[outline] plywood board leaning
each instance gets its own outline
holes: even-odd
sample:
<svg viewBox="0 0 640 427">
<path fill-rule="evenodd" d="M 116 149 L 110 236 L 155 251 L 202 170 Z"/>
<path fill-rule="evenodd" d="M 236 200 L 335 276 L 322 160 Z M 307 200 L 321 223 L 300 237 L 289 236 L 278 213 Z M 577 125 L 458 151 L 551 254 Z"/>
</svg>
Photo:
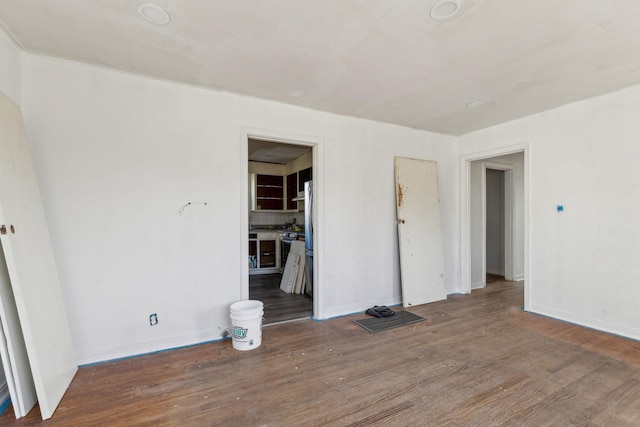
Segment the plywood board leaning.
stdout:
<svg viewBox="0 0 640 427">
<path fill-rule="evenodd" d="M 287 258 L 281 281 L 280 289 L 286 293 L 292 293 L 294 289 L 295 285 L 296 278 L 298 270 L 299 255 L 292 252 L 290 252 Z"/>
<path fill-rule="evenodd" d="M 300 293 L 303 288 L 304 274 L 306 262 L 304 241 L 292 241 L 291 247 L 284 270 L 280 288 L 287 293 Z"/>
</svg>

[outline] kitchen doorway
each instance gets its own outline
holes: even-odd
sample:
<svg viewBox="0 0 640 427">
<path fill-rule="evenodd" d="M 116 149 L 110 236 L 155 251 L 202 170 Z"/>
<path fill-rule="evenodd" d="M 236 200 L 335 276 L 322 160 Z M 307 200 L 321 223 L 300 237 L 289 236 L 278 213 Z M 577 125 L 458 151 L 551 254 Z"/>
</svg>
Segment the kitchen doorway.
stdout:
<svg viewBox="0 0 640 427">
<path fill-rule="evenodd" d="M 264 305 L 264 325 L 308 318 L 314 316 L 313 249 L 313 229 L 312 225 L 313 209 L 311 194 L 314 172 L 314 145 L 249 136 L 247 140 L 248 200 L 248 250 L 245 256 L 248 264 L 248 298 L 262 301 Z"/>
</svg>

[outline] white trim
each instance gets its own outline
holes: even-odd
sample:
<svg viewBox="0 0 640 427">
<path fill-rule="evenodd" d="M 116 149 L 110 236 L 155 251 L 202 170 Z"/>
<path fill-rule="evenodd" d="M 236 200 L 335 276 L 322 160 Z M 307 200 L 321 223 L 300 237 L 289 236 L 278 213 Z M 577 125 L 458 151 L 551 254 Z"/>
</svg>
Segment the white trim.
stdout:
<svg viewBox="0 0 640 427">
<path fill-rule="evenodd" d="M 248 138 L 297 145 L 303 145 L 312 147 L 312 160 L 314 187 L 314 206 L 313 215 L 314 233 L 313 280 L 314 284 L 313 295 L 314 318 L 323 318 L 323 313 L 325 309 L 321 284 L 323 283 L 322 254 L 323 232 L 324 228 L 323 223 L 324 215 L 322 210 L 324 205 L 323 201 L 324 175 L 322 168 L 324 156 L 322 138 L 317 136 L 303 135 L 286 132 L 241 126 L 240 131 L 240 156 L 241 166 L 240 171 L 241 175 L 241 211 L 240 220 L 241 252 L 239 257 L 241 278 L 240 300 L 245 300 L 249 298 L 249 270 L 247 261 L 248 245 L 247 235 L 249 228 L 248 219 L 249 215 L 248 174 Z"/>
<path fill-rule="evenodd" d="M 525 282 L 525 295 L 524 308 L 529 311 L 531 296 L 531 290 L 534 285 L 531 279 L 530 252 L 530 234 L 532 228 L 530 222 L 530 180 L 531 168 L 530 164 L 531 152 L 531 145 L 526 142 L 468 154 L 460 156 L 460 213 L 460 293 L 471 293 L 472 286 L 470 277 L 471 273 L 470 262 L 470 184 L 470 162 L 477 160 L 481 160 L 499 156 L 521 152 L 524 153 L 524 254 L 524 276 L 529 279 Z"/>
<path fill-rule="evenodd" d="M 83 365 L 139 356 L 152 353 L 190 346 L 198 345 L 213 341 L 218 341 L 223 339 L 224 330 L 231 328 L 230 319 L 229 324 L 223 327 L 183 335 L 179 335 L 148 341 L 143 343 L 109 347 L 80 353 L 75 355 L 78 365 Z"/>
<path fill-rule="evenodd" d="M 332 307 L 324 313 L 324 317 L 319 319 L 323 320 L 342 317 L 354 314 L 362 314 L 367 308 L 380 303 L 379 300 L 369 299 L 365 295 L 361 300 L 353 303 L 342 305 Z M 398 296 L 394 296 L 391 301 L 386 304 L 390 307 L 402 306 L 402 298 Z"/>
<path fill-rule="evenodd" d="M 505 229 L 505 257 L 504 261 L 505 267 L 505 280 L 514 280 L 515 262 L 514 251 L 516 247 L 514 224 L 515 208 L 515 196 L 514 173 L 512 169 L 509 170 L 505 171 L 505 186 L 504 190 L 505 194 L 505 216 L 505 221 L 504 225 Z"/>
<path fill-rule="evenodd" d="M 482 162 L 481 167 L 481 195 L 480 193 L 481 201 L 481 262 L 480 260 L 481 268 L 481 273 L 482 283 L 486 286 L 486 240 L 486 167 L 484 162 Z M 471 254 L 470 261 L 473 257 L 473 254 Z"/>
<path fill-rule="evenodd" d="M 586 327 L 608 333 L 619 335 L 625 338 L 640 340 L 640 329 L 617 324 L 596 319 L 589 317 L 582 316 L 546 307 L 536 306 L 532 306 L 526 311 L 530 311 L 540 315 L 568 322 L 581 327 Z"/>
<path fill-rule="evenodd" d="M 485 281 L 481 281 L 479 282 L 475 282 L 471 284 L 471 290 L 480 289 L 486 287 L 486 283 Z"/>
</svg>

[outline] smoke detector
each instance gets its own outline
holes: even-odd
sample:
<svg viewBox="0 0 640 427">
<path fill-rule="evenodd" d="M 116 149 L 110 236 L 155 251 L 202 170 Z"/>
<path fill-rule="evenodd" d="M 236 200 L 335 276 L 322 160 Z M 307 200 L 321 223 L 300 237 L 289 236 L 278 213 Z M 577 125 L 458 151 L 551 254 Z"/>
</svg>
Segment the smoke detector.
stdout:
<svg viewBox="0 0 640 427">
<path fill-rule="evenodd" d="M 165 10 L 158 6 L 154 4 L 141 4 L 138 8 L 138 12 L 143 18 L 149 22 L 160 25 L 167 25 L 170 21 L 170 16 Z"/>
<path fill-rule="evenodd" d="M 452 17 L 458 13 L 462 7 L 462 0 L 440 0 L 433 6 L 430 12 L 431 18 L 435 20 L 444 20 L 448 19 Z"/>
<path fill-rule="evenodd" d="M 468 102 L 466 105 L 467 110 L 471 111 L 484 109 L 484 108 L 488 107 L 488 103 L 482 100 L 475 100 Z"/>
</svg>

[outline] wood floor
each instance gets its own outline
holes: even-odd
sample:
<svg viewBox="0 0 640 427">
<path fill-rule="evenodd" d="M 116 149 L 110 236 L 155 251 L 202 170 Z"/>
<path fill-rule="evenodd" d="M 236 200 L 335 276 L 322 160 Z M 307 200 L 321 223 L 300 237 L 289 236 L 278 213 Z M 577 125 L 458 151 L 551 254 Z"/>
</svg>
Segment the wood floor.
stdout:
<svg viewBox="0 0 640 427">
<path fill-rule="evenodd" d="M 282 276 L 281 274 L 264 274 L 262 275 L 253 275 L 249 276 L 249 293 L 250 299 L 261 300 L 264 305 L 264 324 L 270 324 L 295 319 L 307 318 L 313 316 L 313 302 L 312 298 L 306 295 L 292 294 L 288 294 L 282 291 L 280 287 Z"/>
<path fill-rule="evenodd" d="M 42 424 L 37 408 L 24 420 L 15 421 L 11 407 L 0 419 L 1 426 L 45 425 L 50 426 L 101 425 L 196 426 L 553 426 L 640 426 L 640 343 L 564 323 L 522 311 L 523 289 L 522 283 L 496 282 L 469 295 L 452 295 L 445 301 L 410 308 L 428 320 L 372 335 L 351 321 L 365 315 L 355 315 L 319 322 L 310 319 L 264 327 L 262 347 L 246 352 L 234 351 L 230 340 L 81 368 L 52 419 Z"/>
<path fill-rule="evenodd" d="M 489 273 L 486 273 L 486 277 L 485 282 L 486 284 L 490 284 L 496 282 L 505 281 L 505 277 L 503 276 L 493 274 Z"/>
</svg>

